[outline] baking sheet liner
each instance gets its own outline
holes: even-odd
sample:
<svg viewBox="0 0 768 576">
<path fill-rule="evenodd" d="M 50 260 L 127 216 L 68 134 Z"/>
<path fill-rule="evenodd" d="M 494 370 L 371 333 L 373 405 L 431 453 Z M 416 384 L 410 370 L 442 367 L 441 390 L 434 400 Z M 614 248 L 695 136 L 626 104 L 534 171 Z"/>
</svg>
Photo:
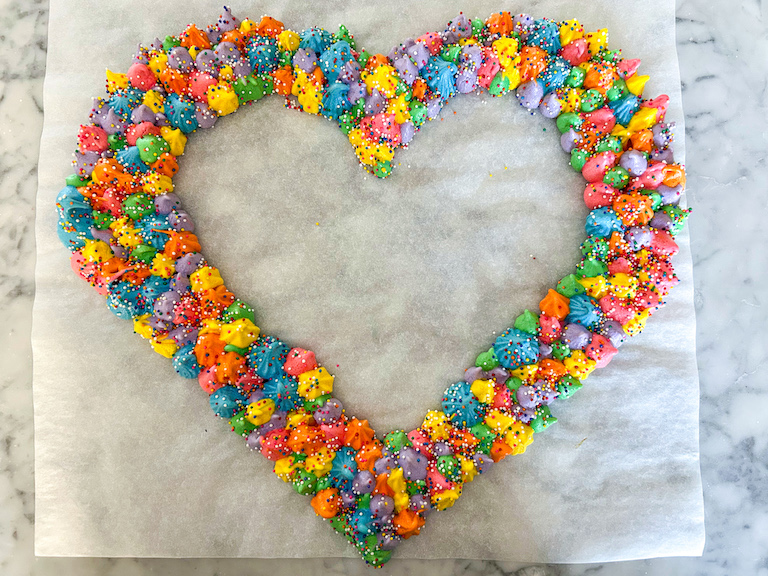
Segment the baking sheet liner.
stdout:
<svg viewBox="0 0 768 576">
<path fill-rule="evenodd" d="M 520 108 L 512 95 L 493 99 L 486 94 L 456 98 L 396 156 L 393 176 L 381 181 L 362 171 L 345 136 L 329 121 L 284 108 L 281 97 L 273 96 L 191 138 L 175 184 L 211 262 L 220 268 L 230 290 L 255 306 L 261 330 L 313 351 L 336 376 L 336 392 L 350 413 L 369 420 L 378 432 L 417 426 L 428 409 L 437 408 L 443 391 L 526 308 L 535 310 L 540 299 L 578 260 L 586 210 L 581 199 L 582 179 L 568 167 L 554 123 Z M 250 452 L 209 409 L 206 395 L 194 381 L 184 380 L 123 321 L 108 312 L 103 298 L 70 271 L 67 251 L 56 238 L 55 196 L 67 175 L 79 124 L 86 122 L 92 96 L 101 95 L 105 70 L 126 71 L 137 43 L 180 32 L 191 21 L 202 27 L 215 21 L 222 7 L 213 2 L 109 2 L 52 0 L 37 218 L 37 288 L 33 331 L 36 452 L 36 550 L 38 555 L 295 557 L 354 556 L 356 552 L 313 512 L 308 502 L 273 475 L 269 461 Z M 629 341 L 609 366 L 592 376 L 576 397 L 552 406 L 559 423 L 539 436 L 524 456 L 508 459 L 465 488 L 464 496 L 451 511 L 432 515 L 423 534 L 399 547 L 398 558 L 458 557 L 548 562 L 586 562 L 702 553 L 703 512 L 698 453 L 698 383 L 695 354 L 695 322 L 688 236 L 683 232 L 675 265 L 681 281 L 643 334 Z M 579 18 L 588 31 L 607 26 L 612 46 L 643 60 L 642 72 L 652 75 L 645 94 L 670 94 L 668 120 L 677 121 L 677 160 L 684 158 L 683 122 L 675 46 L 674 3 L 534 1 L 523 5 L 451 2 L 241 2 L 231 7 L 238 18 L 272 15 L 296 31 L 316 24 L 332 31 L 343 22 L 368 51 L 387 53 L 393 44 L 441 27 L 463 9 L 481 18 L 502 9 L 558 19 Z"/>
</svg>

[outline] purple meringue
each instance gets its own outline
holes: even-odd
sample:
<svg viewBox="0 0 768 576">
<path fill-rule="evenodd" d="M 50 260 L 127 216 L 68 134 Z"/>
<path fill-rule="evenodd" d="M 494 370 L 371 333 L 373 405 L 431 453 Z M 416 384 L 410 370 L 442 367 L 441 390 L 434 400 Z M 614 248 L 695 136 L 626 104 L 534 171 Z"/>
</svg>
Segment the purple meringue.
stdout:
<svg viewBox="0 0 768 576">
<path fill-rule="evenodd" d="M 194 68 L 194 62 L 187 48 L 181 46 L 177 46 L 172 48 L 168 54 L 168 65 L 170 68 L 180 70 L 181 72 L 188 73 Z"/>
<path fill-rule="evenodd" d="M 620 165 L 632 176 L 637 177 L 642 175 L 646 170 L 648 166 L 647 160 L 642 152 L 632 149 L 623 153 L 620 160 Z"/>
<path fill-rule="evenodd" d="M 520 85 L 516 91 L 516 95 L 521 105 L 530 110 L 537 108 L 540 104 L 544 95 L 543 86 L 535 80 L 531 80 Z"/>
<path fill-rule="evenodd" d="M 614 320 L 608 319 L 604 323 L 601 330 L 601 334 L 609 339 L 615 348 L 619 348 L 627 339 L 627 335 L 620 323 Z"/>
<path fill-rule="evenodd" d="M 178 196 L 174 193 L 168 193 L 159 195 L 154 198 L 154 203 L 157 214 L 164 215 L 170 214 L 172 210 L 179 208 L 181 204 Z"/>
<path fill-rule="evenodd" d="M 189 253 L 176 260 L 175 269 L 179 273 L 189 275 L 199 268 L 204 259 L 201 253 Z"/>
<path fill-rule="evenodd" d="M 195 116 L 198 122 L 198 127 L 204 129 L 210 128 L 214 126 L 218 117 L 216 113 L 209 108 L 207 104 L 199 102 L 195 102 Z"/>
<path fill-rule="evenodd" d="M 371 498 L 369 506 L 370 509 L 373 514 L 374 518 L 383 518 L 392 514 L 394 510 L 394 501 L 392 497 L 381 494 L 376 494 Z"/>
<path fill-rule="evenodd" d="M 487 472 L 493 466 L 494 462 L 491 456 L 480 452 L 477 452 L 473 457 L 473 461 L 475 466 L 480 474 Z"/>
<path fill-rule="evenodd" d="M 215 77 L 218 77 L 218 71 L 216 65 L 216 56 L 213 50 L 209 49 L 203 49 L 197 55 L 195 61 L 195 66 L 199 71 L 208 73 Z"/>
<path fill-rule="evenodd" d="M 572 151 L 582 139 L 581 135 L 572 128 L 566 132 L 561 135 L 560 141 L 562 149 L 567 153 L 571 153 Z"/>
<path fill-rule="evenodd" d="M 168 219 L 169 224 L 177 231 L 181 231 L 194 232 L 195 227 L 194 223 L 188 213 L 182 210 L 175 210 L 169 214 Z"/>
<path fill-rule="evenodd" d="M 367 470 L 363 470 L 358 472 L 352 482 L 352 490 L 354 494 L 359 495 L 369 494 L 375 489 L 375 478 L 372 473 Z"/>
<path fill-rule="evenodd" d="M 154 124 L 156 117 L 154 112 L 151 108 L 144 104 L 139 105 L 139 106 L 132 110 L 131 115 L 131 122 L 135 124 L 139 124 L 143 122 L 149 122 Z"/>
<path fill-rule="evenodd" d="M 404 477 L 408 480 L 416 481 L 425 479 L 427 474 L 428 457 L 407 446 L 401 449 L 398 458 L 398 465 L 404 470 Z"/>
<path fill-rule="evenodd" d="M 302 48 L 299 48 L 293 58 L 293 65 L 299 68 L 307 74 L 311 73 L 317 65 L 318 61 L 316 54 L 311 50 L 306 50 Z"/>
<path fill-rule="evenodd" d="M 397 465 L 396 459 L 390 456 L 385 456 L 377 460 L 374 465 L 374 471 L 376 475 L 389 472 L 394 469 Z"/>
<path fill-rule="evenodd" d="M 631 227 L 625 234 L 625 240 L 629 243 L 632 250 L 636 251 L 651 244 L 651 232 L 650 228 L 646 226 L 640 227 Z"/>
<path fill-rule="evenodd" d="M 589 330 L 580 324 L 570 323 L 564 327 L 562 335 L 562 341 L 572 350 L 577 349 L 582 350 L 591 342 L 592 334 Z"/>
<path fill-rule="evenodd" d="M 560 114 L 561 108 L 561 104 L 555 92 L 551 92 L 543 98 L 538 108 L 540 113 L 546 118 L 554 119 Z"/>
<path fill-rule="evenodd" d="M 519 405 L 525 408 L 533 408 L 539 403 L 539 396 L 536 389 L 532 386 L 520 386 L 517 390 L 515 396 Z"/>
<path fill-rule="evenodd" d="M 343 411 L 343 405 L 337 398 L 329 398 L 323 405 L 315 411 L 313 416 L 318 423 L 325 424 L 329 424 L 335 422 L 340 418 Z"/>
</svg>

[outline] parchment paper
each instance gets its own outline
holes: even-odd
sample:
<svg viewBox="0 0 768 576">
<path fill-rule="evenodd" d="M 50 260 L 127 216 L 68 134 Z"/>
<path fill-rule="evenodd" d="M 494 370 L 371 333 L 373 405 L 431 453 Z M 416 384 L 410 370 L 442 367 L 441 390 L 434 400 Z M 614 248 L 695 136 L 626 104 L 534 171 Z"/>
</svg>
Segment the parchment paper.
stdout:
<svg viewBox="0 0 768 576">
<path fill-rule="evenodd" d="M 584 234 L 583 183 L 567 165 L 554 124 L 519 107 L 511 95 L 499 99 L 473 95 L 456 99 L 397 156 L 395 173 L 384 182 L 362 172 L 344 135 L 330 122 L 285 108 L 275 96 L 191 138 L 176 185 L 210 259 L 221 270 L 229 288 L 255 306 L 262 331 L 314 350 L 336 376 L 336 391 L 350 413 L 368 419 L 378 432 L 418 425 L 427 409 L 437 407 L 443 390 L 526 308 L 534 309 L 547 288 L 573 269 Z M 92 96 L 101 95 L 105 68 L 126 71 L 136 44 L 181 31 L 190 21 L 202 27 L 214 21 L 222 9 L 216 2 L 109 2 L 52 0 L 37 222 L 37 295 L 34 314 L 36 461 L 36 550 L 39 555 L 304 557 L 356 555 L 353 549 L 314 514 L 308 503 L 272 474 L 270 463 L 253 453 L 209 410 L 207 398 L 195 381 L 184 380 L 123 321 L 108 312 L 103 299 L 69 270 L 68 253 L 56 239 L 54 199 L 68 173 L 78 125 L 86 120 Z M 465 495 L 451 511 L 433 515 L 423 535 L 400 546 L 398 557 L 455 557 L 558 562 L 584 562 L 702 553 L 703 513 L 698 454 L 698 393 L 690 254 L 686 232 L 674 264 L 682 281 L 642 335 L 629 341 L 609 367 L 592 376 L 577 396 L 552 407 L 560 422 L 537 439 L 524 456 L 510 458 L 465 489 Z M 356 2 L 241 2 L 231 7 L 238 18 L 272 15 L 296 31 L 317 24 L 333 31 L 343 22 L 368 51 L 387 53 L 396 42 L 441 28 L 461 10 L 483 18 L 500 9 L 560 19 L 578 17 L 588 30 L 609 27 L 611 44 L 644 61 L 641 71 L 652 75 L 645 93 L 671 95 L 668 119 L 678 121 L 677 158 L 683 159 L 682 114 L 675 46 L 673 1 L 642 3 L 632 1 L 499 3 L 490 1 Z"/>
</svg>

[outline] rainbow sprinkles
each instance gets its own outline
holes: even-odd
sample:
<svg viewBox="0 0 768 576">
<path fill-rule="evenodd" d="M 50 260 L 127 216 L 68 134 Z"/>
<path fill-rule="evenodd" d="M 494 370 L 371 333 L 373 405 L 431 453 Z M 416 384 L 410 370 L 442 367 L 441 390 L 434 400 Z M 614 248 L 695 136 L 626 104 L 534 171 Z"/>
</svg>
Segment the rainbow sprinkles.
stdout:
<svg viewBox="0 0 768 576">
<path fill-rule="evenodd" d="M 185 378 L 196 379 L 209 398 L 211 408 L 254 450 L 274 462 L 274 473 L 302 496 L 375 567 L 385 564 L 398 544 L 419 534 L 431 512 L 449 509 L 461 495 L 463 485 L 508 456 L 523 453 L 537 435 L 556 421 L 550 407 L 555 400 L 569 398 L 595 369 L 606 366 L 628 336 L 637 335 L 677 281 L 671 261 L 688 210 L 678 206 L 685 182 L 684 168 L 673 161 L 671 126 L 664 123 L 668 97 L 642 98 L 647 76 L 638 75 L 639 62 L 608 48 L 606 29 L 587 33 L 576 20 L 561 22 L 499 12 L 483 20 L 459 16 L 442 29 L 402 43 L 386 55 L 361 52 L 344 25 L 335 34 L 316 27 L 295 33 L 273 18 L 239 21 L 225 8 L 217 23 L 202 30 L 191 24 L 181 33 L 139 48 L 126 74 L 107 72 L 107 97 L 96 99 L 87 124 L 80 126 L 74 172 L 57 198 L 60 240 L 72 251 L 71 268 L 106 297 L 108 309 L 133 323 L 134 329 Z M 203 255 L 190 215 L 183 210 L 172 183 L 189 134 L 213 127 L 218 119 L 274 93 L 285 97 L 286 105 L 338 122 L 363 167 L 380 178 L 390 176 L 395 149 L 408 145 L 418 130 L 453 96 L 484 91 L 499 97 L 509 94 L 525 108 L 555 120 L 570 165 L 585 177 L 584 200 L 589 209 L 581 262 L 542 298 L 537 312 L 525 311 L 497 338 L 491 340 L 459 381 L 451 384 L 417 429 L 377 436 L 365 420 L 348 415 L 333 393 L 334 376 L 319 364 L 314 353 L 260 332 L 254 309 L 229 291 L 216 268 Z"/>
</svg>

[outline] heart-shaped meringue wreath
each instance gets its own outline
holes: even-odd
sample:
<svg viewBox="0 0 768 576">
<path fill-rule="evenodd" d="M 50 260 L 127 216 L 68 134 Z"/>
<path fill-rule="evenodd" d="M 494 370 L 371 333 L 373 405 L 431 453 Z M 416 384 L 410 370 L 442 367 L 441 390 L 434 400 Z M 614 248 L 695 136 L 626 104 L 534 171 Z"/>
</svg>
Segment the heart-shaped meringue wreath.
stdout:
<svg viewBox="0 0 768 576">
<path fill-rule="evenodd" d="M 576 20 L 561 22 L 499 12 L 484 20 L 459 16 L 444 29 L 407 41 L 384 55 L 359 51 L 344 25 L 334 34 L 316 27 L 295 33 L 273 18 L 239 21 L 225 8 L 217 23 L 202 30 L 192 24 L 179 34 L 139 48 L 126 74 L 107 72 L 107 97 L 96 100 L 88 123 L 80 127 L 74 173 L 57 197 L 60 239 L 72 252 L 71 267 L 106 297 L 110 311 L 133 322 L 134 329 L 185 378 L 196 379 L 209 396 L 211 409 L 254 449 L 274 462 L 274 472 L 300 494 L 374 566 L 383 566 L 399 543 L 419 533 L 430 511 L 450 508 L 461 495 L 463 485 L 509 455 L 523 453 L 535 435 L 555 422 L 550 403 L 571 396 L 594 369 L 607 365 L 627 336 L 637 334 L 677 280 L 669 258 L 678 251 L 674 239 L 689 211 L 678 206 L 686 174 L 673 160 L 671 127 L 664 122 L 668 97 L 641 98 L 648 77 L 637 74 L 639 63 L 607 48 L 607 30 L 586 33 Z M 381 178 L 390 175 L 395 148 L 407 146 L 421 126 L 438 115 L 449 97 L 484 90 L 497 97 L 513 91 L 523 107 L 555 120 L 571 166 L 587 179 L 583 197 L 589 209 L 581 263 L 541 300 L 538 314 L 527 310 L 483 352 L 414 431 L 397 430 L 378 438 L 365 420 L 349 416 L 332 393 L 334 377 L 318 363 L 314 353 L 259 332 L 253 308 L 228 291 L 217 269 L 203 257 L 191 217 L 182 209 L 172 181 L 189 134 L 213 127 L 217 119 L 270 94 L 284 95 L 288 106 L 337 121 L 364 168 Z"/>
</svg>

